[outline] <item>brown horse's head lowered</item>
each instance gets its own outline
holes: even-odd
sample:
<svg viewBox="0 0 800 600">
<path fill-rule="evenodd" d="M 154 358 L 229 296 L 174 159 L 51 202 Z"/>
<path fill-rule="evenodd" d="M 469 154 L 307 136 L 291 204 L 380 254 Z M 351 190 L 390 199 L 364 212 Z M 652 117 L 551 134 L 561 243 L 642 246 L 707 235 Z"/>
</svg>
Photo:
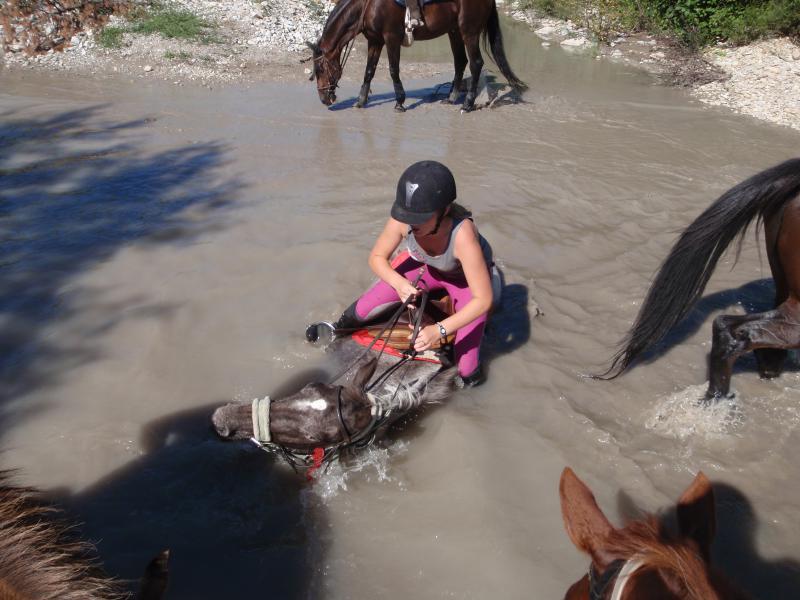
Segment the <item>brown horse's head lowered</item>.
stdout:
<svg viewBox="0 0 800 600">
<path fill-rule="evenodd" d="M 614 528 L 599 508 L 591 491 L 568 467 L 562 474 L 559 489 L 563 518 L 568 535 L 576 547 L 591 557 L 590 571 L 568 589 L 564 600 L 744 600 L 746 596 L 734 588 L 710 566 L 710 547 L 715 531 L 715 513 L 713 492 L 709 480 L 700 472 L 678 501 L 677 510 L 679 535 L 669 535 L 655 517 L 633 522 L 622 529 Z"/>
<path fill-rule="evenodd" d="M 325 52 L 324 53 L 319 44 L 308 44 L 313 53 L 312 79 L 316 79 L 318 92 L 321 102 L 327 106 L 332 105 L 336 100 L 335 91 L 342 73 L 342 67 L 340 61 L 341 50 Z"/>
</svg>

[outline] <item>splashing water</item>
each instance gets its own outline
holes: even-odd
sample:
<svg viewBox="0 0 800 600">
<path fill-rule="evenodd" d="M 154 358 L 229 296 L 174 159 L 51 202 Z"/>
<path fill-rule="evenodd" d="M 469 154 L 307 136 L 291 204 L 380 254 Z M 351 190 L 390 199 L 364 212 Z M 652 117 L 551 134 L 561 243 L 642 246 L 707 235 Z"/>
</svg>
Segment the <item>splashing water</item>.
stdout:
<svg viewBox="0 0 800 600">
<path fill-rule="evenodd" d="M 676 438 L 683 441 L 691 437 L 711 438 L 727 436 L 742 425 L 744 419 L 742 411 L 738 404 L 738 395 L 734 393 L 733 398 L 726 398 L 707 405 L 702 402 L 707 384 L 701 384 L 687 387 L 672 394 L 658 403 L 644 424 L 646 428 L 666 436 Z"/>
<path fill-rule="evenodd" d="M 325 471 L 321 473 L 312 486 L 307 488 L 307 492 L 317 497 L 320 501 L 325 502 L 334 497 L 341 491 L 348 491 L 348 480 L 357 473 L 364 473 L 363 478 L 368 482 L 374 479 L 380 482 L 396 483 L 399 488 L 403 489 L 404 483 L 390 474 L 391 460 L 398 455 L 404 453 L 408 450 L 408 442 L 398 441 L 387 446 L 373 445 L 341 461 L 334 461 Z"/>
</svg>

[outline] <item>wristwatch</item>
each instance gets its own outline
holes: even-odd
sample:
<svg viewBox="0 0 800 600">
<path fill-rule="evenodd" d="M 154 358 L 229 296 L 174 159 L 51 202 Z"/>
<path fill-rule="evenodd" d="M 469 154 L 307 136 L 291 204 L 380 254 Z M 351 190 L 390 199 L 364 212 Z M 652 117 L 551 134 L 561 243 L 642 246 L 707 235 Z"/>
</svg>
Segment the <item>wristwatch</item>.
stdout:
<svg viewBox="0 0 800 600">
<path fill-rule="evenodd" d="M 440 335 L 443 339 L 447 337 L 447 331 L 445 327 L 439 322 L 435 323 L 438 327 Z"/>
</svg>

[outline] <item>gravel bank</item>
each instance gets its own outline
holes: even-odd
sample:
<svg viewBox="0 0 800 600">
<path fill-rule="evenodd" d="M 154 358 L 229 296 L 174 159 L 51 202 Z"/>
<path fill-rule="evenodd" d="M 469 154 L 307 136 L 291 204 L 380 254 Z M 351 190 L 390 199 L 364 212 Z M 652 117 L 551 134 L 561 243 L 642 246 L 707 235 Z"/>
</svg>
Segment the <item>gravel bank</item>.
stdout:
<svg viewBox="0 0 800 600">
<path fill-rule="evenodd" d="M 655 74 L 668 84 L 688 87 L 696 98 L 707 104 L 725 106 L 737 112 L 800 130 L 800 47 L 788 38 L 779 38 L 757 42 L 743 47 L 718 46 L 699 54 L 688 52 L 680 47 L 674 40 L 659 38 L 645 34 L 621 35 L 608 44 L 598 44 L 592 40 L 589 32 L 568 21 L 540 17 L 535 11 L 512 9 L 511 17 L 526 22 L 545 45 L 558 44 L 568 50 L 590 52 L 599 60 L 605 59 L 638 65 Z"/>
<path fill-rule="evenodd" d="M 327 16 L 334 4 L 328 0 L 174 0 L 170 6 L 191 11 L 213 25 L 207 40 L 202 42 L 162 38 L 158 35 L 123 34 L 120 48 L 109 49 L 99 46 L 96 31 L 88 30 L 74 35 L 63 52 L 53 51 L 30 57 L 21 52 L 4 52 L 3 61 L 8 68 L 33 68 L 93 75 L 121 74 L 133 78 L 158 78 L 178 84 L 196 82 L 206 85 L 267 79 L 302 80 L 311 72 L 298 61 L 308 54 L 306 42 L 318 39 Z M 592 53 L 598 60 L 612 60 L 640 66 L 659 76 L 666 84 L 686 86 L 704 103 L 726 106 L 738 112 L 800 130 L 800 47 L 787 38 L 773 39 L 738 48 L 715 47 L 700 55 L 687 52 L 673 41 L 643 34 L 621 35 L 607 44 L 595 44 L 588 32 L 572 23 L 541 17 L 531 10 L 517 10 L 511 5 L 511 17 L 527 23 L 545 46 L 557 44 L 571 51 Z M 432 65 L 405 63 L 403 69 L 415 76 L 438 74 L 442 68 Z M 350 60 L 352 65 L 364 64 L 363 44 L 357 44 Z M 360 79 L 359 68 L 346 71 L 346 78 Z M 126 21 L 113 16 L 109 26 L 126 26 Z"/>
<path fill-rule="evenodd" d="M 204 41 L 167 39 L 157 34 L 151 35 L 123 33 L 120 48 L 104 48 L 99 44 L 98 31 L 86 30 L 74 36 L 63 52 L 53 51 L 31 57 L 21 52 L 6 52 L 3 58 L 8 68 L 34 68 L 99 75 L 117 73 L 135 77 L 161 78 L 180 84 L 192 80 L 208 85 L 228 81 L 246 81 L 256 79 L 302 79 L 304 74 L 298 60 L 309 52 L 305 44 L 318 38 L 328 14 L 335 4 L 326 0 L 173 0 L 169 6 L 176 9 L 190 11 L 212 25 Z M 126 28 L 127 20 L 113 16 L 107 26 Z"/>
</svg>

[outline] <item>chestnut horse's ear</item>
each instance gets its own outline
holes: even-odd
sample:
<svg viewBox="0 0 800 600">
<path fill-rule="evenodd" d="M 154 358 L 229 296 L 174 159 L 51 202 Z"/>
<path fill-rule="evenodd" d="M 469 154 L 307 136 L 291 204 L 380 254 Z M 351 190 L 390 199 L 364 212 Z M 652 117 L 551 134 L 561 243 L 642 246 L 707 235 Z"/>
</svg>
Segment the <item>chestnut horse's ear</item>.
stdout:
<svg viewBox="0 0 800 600">
<path fill-rule="evenodd" d="M 350 387 L 353 388 L 357 396 L 362 396 L 365 388 L 375 371 L 377 366 L 378 360 L 377 358 L 372 358 L 361 366 L 356 373 Z"/>
<path fill-rule="evenodd" d="M 699 472 L 692 483 L 684 492 L 677 503 L 677 517 L 680 534 L 694 540 L 697 544 L 702 555 L 706 562 L 710 562 L 710 547 L 715 534 L 716 524 L 714 495 L 710 480 L 701 472 Z"/>
<path fill-rule="evenodd" d="M 562 473 L 559 486 L 562 514 L 566 530 L 574 545 L 581 550 L 591 555 L 592 559 L 598 566 L 602 566 L 605 562 L 602 555 L 602 545 L 614 529 L 597 504 L 594 496 L 591 491 L 575 474 L 570 468 L 566 467 Z"/>
</svg>

